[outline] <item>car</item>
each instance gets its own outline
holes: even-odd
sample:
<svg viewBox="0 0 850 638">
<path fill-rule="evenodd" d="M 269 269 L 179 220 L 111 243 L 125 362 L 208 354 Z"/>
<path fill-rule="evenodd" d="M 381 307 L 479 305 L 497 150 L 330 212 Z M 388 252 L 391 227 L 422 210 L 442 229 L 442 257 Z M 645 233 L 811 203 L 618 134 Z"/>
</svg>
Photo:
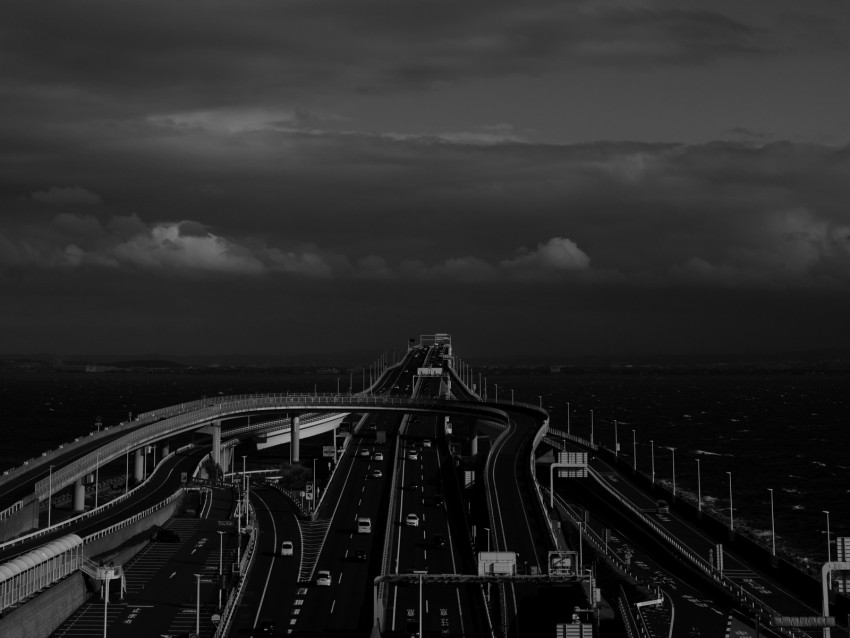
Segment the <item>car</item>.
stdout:
<svg viewBox="0 0 850 638">
<path fill-rule="evenodd" d="M 659 514 L 669 514 L 669 507 L 668 503 L 664 500 L 658 500 L 656 504 L 657 512 Z"/>
<path fill-rule="evenodd" d="M 351 555 L 351 560 L 359 562 L 365 562 L 367 559 L 366 551 L 362 550 L 354 550 Z"/>
<path fill-rule="evenodd" d="M 367 449 L 366 448 L 362 448 L 358 454 L 362 457 L 369 457 L 371 456 L 371 452 Z"/>
<path fill-rule="evenodd" d="M 294 549 L 292 541 L 282 541 L 280 552 L 281 556 L 293 556 L 294 552 Z"/>
<path fill-rule="evenodd" d="M 357 517 L 357 533 L 371 533 L 372 529 L 371 523 L 371 519 L 368 517 Z"/>
<path fill-rule="evenodd" d="M 444 548 L 447 543 L 446 537 L 442 534 L 434 534 L 432 538 L 432 545 L 437 548 Z"/>
<path fill-rule="evenodd" d="M 383 461 L 384 459 L 383 455 L 381 452 L 377 452 L 373 455 L 372 459 L 375 461 Z"/>
<path fill-rule="evenodd" d="M 421 486 L 420 485 L 419 481 L 415 480 L 410 480 L 407 485 L 409 489 L 417 489 Z"/>
<path fill-rule="evenodd" d="M 261 635 L 272 635 L 274 632 L 274 624 L 273 620 L 269 619 L 264 619 L 260 621 L 258 628 Z"/>
<path fill-rule="evenodd" d="M 435 494 L 433 498 L 433 502 L 434 506 L 439 506 L 443 504 L 444 500 L 443 495 L 441 494 Z"/>
<path fill-rule="evenodd" d="M 176 533 L 170 529 L 160 528 L 151 538 L 151 540 L 157 542 L 161 542 L 180 543 L 180 536 Z"/>
<path fill-rule="evenodd" d="M 370 430 L 377 430 L 377 425 L 375 424 L 371 424 L 369 427 Z"/>
<path fill-rule="evenodd" d="M 422 444 L 423 448 L 431 448 L 431 440 L 429 439 L 424 439 Z"/>
<path fill-rule="evenodd" d="M 419 459 L 419 456 L 417 451 L 413 450 L 407 453 L 407 459 L 411 461 L 415 461 Z"/>
<path fill-rule="evenodd" d="M 331 574 L 330 570 L 320 570 L 317 572 L 316 585 L 319 586 L 323 586 L 330 587 L 332 583 Z"/>
<path fill-rule="evenodd" d="M 409 513 L 405 519 L 405 525 L 410 526 L 419 527 L 419 519 L 418 514 L 413 513 Z"/>
<path fill-rule="evenodd" d="M 379 469 L 375 469 L 371 470 L 370 475 L 373 478 L 382 478 L 382 471 Z"/>
</svg>

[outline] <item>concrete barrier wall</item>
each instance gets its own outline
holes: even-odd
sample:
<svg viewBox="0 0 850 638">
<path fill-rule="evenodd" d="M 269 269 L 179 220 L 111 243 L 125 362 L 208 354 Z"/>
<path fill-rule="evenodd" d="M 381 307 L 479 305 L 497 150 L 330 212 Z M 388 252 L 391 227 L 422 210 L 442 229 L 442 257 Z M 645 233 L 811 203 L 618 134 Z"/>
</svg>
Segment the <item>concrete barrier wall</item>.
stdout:
<svg viewBox="0 0 850 638">
<path fill-rule="evenodd" d="M 24 503 L 21 508 L 6 517 L 0 526 L 0 543 L 11 540 L 38 527 L 39 503 L 33 494 Z"/>
<path fill-rule="evenodd" d="M 177 510 L 182 500 L 178 498 L 167 505 L 153 512 L 146 517 L 108 535 L 85 544 L 85 554 L 89 557 L 97 556 L 112 551 L 131 538 L 155 525 L 161 525 L 171 518 Z"/>
<path fill-rule="evenodd" d="M 0 635 L 4 638 L 47 638 L 75 611 L 85 602 L 90 594 L 86 588 L 82 571 L 76 571 L 63 580 L 48 588 L 21 606 L 5 614 L 0 620 Z"/>
</svg>

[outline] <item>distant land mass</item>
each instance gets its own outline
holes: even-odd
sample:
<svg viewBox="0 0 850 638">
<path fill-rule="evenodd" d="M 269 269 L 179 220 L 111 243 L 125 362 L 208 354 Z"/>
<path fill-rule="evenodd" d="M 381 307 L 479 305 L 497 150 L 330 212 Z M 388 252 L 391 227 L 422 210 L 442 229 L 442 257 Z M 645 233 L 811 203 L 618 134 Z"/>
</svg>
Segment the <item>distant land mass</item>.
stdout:
<svg viewBox="0 0 850 638">
<path fill-rule="evenodd" d="M 28 354 L 12 353 L 0 353 L 0 368 L 61 369 L 82 369 L 89 365 L 90 371 L 129 370 L 177 370 L 185 368 L 260 368 L 311 368 L 337 372 L 343 369 L 349 371 L 367 368 L 378 359 L 379 353 L 371 351 L 315 355 L 224 354 L 220 355 L 123 354 L 119 355 L 95 354 L 60 355 L 49 353 Z M 462 350 L 456 351 L 466 363 L 478 369 L 499 368 L 539 369 L 546 368 L 551 372 L 561 372 L 576 368 L 679 367 L 753 367 L 776 368 L 801 367 L 832 368 L 838 369 L 850 367 L 850 349 L 822 349 L 764 353 L 693 354 L 652 354 L 581 356 L 546 354 L 519 356 L 500 356 L 496 353 L 485 358 L 464 355 Z M 405 352 L 400 348 L 395 351 L 395 360 L 399 360 Z M 392 361 L 392 352 L 386 352 L 387 360 Z"/>
</svg>

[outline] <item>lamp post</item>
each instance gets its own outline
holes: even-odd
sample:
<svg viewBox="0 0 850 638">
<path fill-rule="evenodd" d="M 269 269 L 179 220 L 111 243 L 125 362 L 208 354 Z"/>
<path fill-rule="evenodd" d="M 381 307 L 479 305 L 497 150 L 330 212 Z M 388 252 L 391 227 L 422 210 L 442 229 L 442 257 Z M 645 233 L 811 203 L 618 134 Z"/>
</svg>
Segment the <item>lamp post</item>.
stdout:
<svg viewBox="0 0 850 638">
<path fill-rule="evenodd" d="M 594 434 L 594 414 L 592 408 L 590 411 L 591 422 L 590 437 L 590 443 L 591 447 L 593 446 Z"/>
<path fill-rule="evenodd" d="M 698 501 L 698 512 L 701 512 L 701 476 L 700 463 L 700 459 L 697 458 L 696 461 L 697 465 Z"/>
<path fill-rule="evenodd" d="M 615 456 L 615 460 L 618 456 L 619 447 L 618 438 L 618 424 L 617 420 L 614 420 L 614 424 L 615 444 L 614 448 Z"/>
<path fill-rule="evenodd" d="M 495 402 L 498 402 L 498 384 L 494 384 L 495 386 Z"/>
<path fill-rule="evenodd" d="M 732 491 L 732 475 L 730 471 L 726 472 L 729 477 L 729 489 L 730 511 L 730 531 L 734 530 L 733 508 Z"/>
<path fill-rule="evenodd" d="M 542 410 L 542 395 L 538 395 L 539 401 L 539 406 Z"/>
<path fill-rule="evenodd" d="M 52 470 L 55 465 L 51 464 L 49 467 L 49 485 L 48 508 L 48 529 L 51 525 L 51 518 L 52 496 Z"/>
<path fill-rule="evenodd" d="M 515 390 L 511 389 L 511 403 L 513 406 L 514 402 L 514 391 Z"/>
<path fill-rule="evenodd" d="M 104 606 L 104 615 L 103 634 L 103 638 L 107 638 L 107 615 L 109 599 L 109 580 L 104 577 L 103 584 Z"/>
<path fill-rule="evenodd" d="M 129 490 L 129 449 L 128 449 L 125 456 L 125 495 Z"/>
<path fill-rule="evenodd" d="M 198 635 L 200 634 L 199 628 L 200 608 L 200 584 L 201 574 L 195 574 L 197 579 L 196 602 L 196 625 L 195 634 Z"/>
<path fill-rule="evenodd" d="M 673 496 L 675 500 L 676 494 L 676 485 L 675 462 L 675 452 L 676 448 L 671 446 L 672 456 L 672 468 L 673 490 Z"/>
<path fill-rule="evenodd" d="M 635 472 L 636 470 L 636 436 L 635 431 L 636 430 L 632 429 L 633 439 L 633 468 Z"/>
<path fill-rule="evenodd" d="M 490 528 L 485 527 L 481 529 L 483 529 L 486 531 L 487 535 L 487 551 L 490 552 Z"/>
<path fill-rule="evenodd" d="M 654 440 L 650 440 L 651 446 L 651 482 L 655 485 L 655 474 L 654 451 Z"/>
<path fill-rule="evenodd" d="M 772 548 L 772 556 L 776 556 L 775 530 L 774 505 L 774 492 L 773 488 L 767 488 L 770 493 L 771 515 L 771 526 Z"/>
<path fill-rule="evenodd" d="M 570 434 L 570 404 L 568 401 L 567 406 L 567 433 Z"/>
<path fill-rule="evenodd" d="M 317 499 L 316 488 L 316 460 L 314 457 L 313 462 L 313 474 L 312 478 L 313 490 L 313 498 L 311 504 L 311 511 L 315 512 L 315 504 Z"/>
</svg>

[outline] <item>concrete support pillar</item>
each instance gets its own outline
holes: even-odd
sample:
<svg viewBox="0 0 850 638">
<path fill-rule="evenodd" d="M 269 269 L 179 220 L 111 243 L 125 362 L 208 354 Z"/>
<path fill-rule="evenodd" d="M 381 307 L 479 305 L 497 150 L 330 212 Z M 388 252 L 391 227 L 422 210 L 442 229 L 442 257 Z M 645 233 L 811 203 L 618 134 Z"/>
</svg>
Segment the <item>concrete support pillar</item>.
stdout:
<svg viewBox="0 0 850 638">
<path fill-rule="evenodd" d="M 170 447 L 168 441 L 167 441 L 163 444 L 161 452 L 161 458 L 163 458 L 169 454 L 170 452 Z"/>
<path fill-rule="evenodd" d="M 212 432 L 211 432 L 213 440 L 212 455 L 213 460 L 216 465 L 221 466 L 221 421 L 217 421 L 212 424 Z"/>
<path fill-rule="evenodd" d="M 294 413 L 291 420 L 291 450 L 292 464 L 296 464 L 300 463 L 300 416 Z"/>
<path fill-rule="evenodd" d="M 82 479 L 77 479 L 74 484 L 73 489 L 73 510 L 80 512 L 85 510 L 85 488 Z"/>
<path fill-rule="evenodd" d="M 478 441 L 477 420 L 473 419 L 469 427 L 469 434 L 471 449 L 471 455 L 475 456 L 478 452 Z"/>
<path fill-rule="evenodd" d="M 134 478 L 136 482 L 141 482 L 144 478 L 144 467 L 143 448 L 135 449 L 134 458 Z"/>
</svg>

